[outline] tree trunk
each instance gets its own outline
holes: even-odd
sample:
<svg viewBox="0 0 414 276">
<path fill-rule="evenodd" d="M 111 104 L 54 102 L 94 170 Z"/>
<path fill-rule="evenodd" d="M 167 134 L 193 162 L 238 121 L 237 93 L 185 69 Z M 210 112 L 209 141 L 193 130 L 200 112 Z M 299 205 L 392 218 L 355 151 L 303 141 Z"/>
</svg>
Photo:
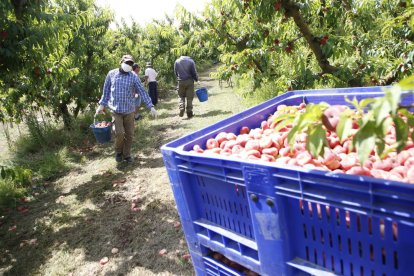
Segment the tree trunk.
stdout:
<svg viewBox="0 0 414 276">
<path fill-rule="evenodd" d="M 59 110 L 63 120 L 65 129 L 70 130 L 72 127 L 72 119 L 70 114 L 66 103 L 62 102 L 59 106 Z"/>
<path fill-rule="evenodd" d="M 327 73 L 331 74 L 339 70 L 338 68 L 331 65 L 330 64 L 326 57 L 323 53 L 318 40 L 311 32 L 308 25 L 303 18 L 300 13 L 299 8 L 295 4 L 288 0 L 282 0 L 282 6 L 285 11 L 285 16 L 292 17 L 294 21 L 302 35 L 308 43 L 310 47 L 316 58 L 319 65 L 322 70 L 322 73 Z"/>
<path fill-rule="evenodd" d="M 23 7 L 25 4 L 27 0 L 11 0 L 11 2 L 14 7 L 15 15 L 17 19 L 21 19 L 23 11 Z"/>
</svg>

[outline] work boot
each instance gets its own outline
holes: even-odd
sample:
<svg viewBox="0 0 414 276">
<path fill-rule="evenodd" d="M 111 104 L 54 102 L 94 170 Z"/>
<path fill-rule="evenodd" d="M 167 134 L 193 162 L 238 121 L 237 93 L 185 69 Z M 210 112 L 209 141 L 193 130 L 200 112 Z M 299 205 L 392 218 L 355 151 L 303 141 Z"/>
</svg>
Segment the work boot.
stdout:
<svg viewBox="0 0 414 276">
<path fill-rule="evenodd" d="M 189 119 L 193 117 L 194 115 L 195 114 L 191 111 L 192 112 L 187 112 L 187 116 Z"/>
<path fill-rule="evenodd" d="M 121 162 L 123 159 L 123 154 L 121 153 L 117 153 L 115 158 L 116 162 Z"/>
<path fill-rule="evenodd" d="M 184 109 L 180 109 L 179 116 L 182 117 L 183 117 L 185 110 Z"/>
<path fill-rule="evenodd" d="M 129 164 L 133 163 L 133 158 L 129 156 L 130 157 L 126 157 L 125 156 L 124 161 Z"/>
</svg>

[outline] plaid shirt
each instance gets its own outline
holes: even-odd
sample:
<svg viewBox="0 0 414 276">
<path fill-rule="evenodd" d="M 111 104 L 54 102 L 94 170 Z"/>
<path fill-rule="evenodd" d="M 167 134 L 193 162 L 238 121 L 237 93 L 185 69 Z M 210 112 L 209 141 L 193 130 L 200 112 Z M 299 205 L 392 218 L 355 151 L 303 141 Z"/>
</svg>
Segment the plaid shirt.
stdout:
<svg viewBox="0 0 414 276">
<path fill-rule="evenodd" d="M 103 94 L 99 103 L 101 105 L 108 106 L 110 110 L 116 113 L 131 113 L 135 111 L 136 104 L 135 99 L 135 92 L 137 91 L 143 101 L 149 109 L 154 106 L 151 101 L 151 100 L 138 77 L 134 73 L 130 72 L 120 72 L 119 68 L 110 71 L 107 76 L 104 85 L 103 90 Z"/>
</svg>

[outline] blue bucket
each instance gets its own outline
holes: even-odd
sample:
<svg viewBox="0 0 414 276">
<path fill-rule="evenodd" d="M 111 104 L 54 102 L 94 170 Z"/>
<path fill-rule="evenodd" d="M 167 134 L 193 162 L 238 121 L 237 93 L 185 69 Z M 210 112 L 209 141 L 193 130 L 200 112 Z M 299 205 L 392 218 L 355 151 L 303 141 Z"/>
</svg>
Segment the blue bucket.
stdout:
<svg viewBox="0 0 414 276">
<path fill-rule="evenodd" d="M 108 126 L 104 127 L 97 127 L 97 125 L 99 122 L 98 123 L 94 122 L 94 123 L 90 125 L 90 126 L 97 141 L 97 142 L 101 143 L 105 143 L 110 142 L 111 138 L 111 132 L 112 124 Z"/>
<path fill-rule="evenodd" d="M 208 100 L 208 96 L 207 89 L 205 88 L 201 88 L 196 90 L 196 94 L 200 102 L 204 102 Z"/>
</svg>

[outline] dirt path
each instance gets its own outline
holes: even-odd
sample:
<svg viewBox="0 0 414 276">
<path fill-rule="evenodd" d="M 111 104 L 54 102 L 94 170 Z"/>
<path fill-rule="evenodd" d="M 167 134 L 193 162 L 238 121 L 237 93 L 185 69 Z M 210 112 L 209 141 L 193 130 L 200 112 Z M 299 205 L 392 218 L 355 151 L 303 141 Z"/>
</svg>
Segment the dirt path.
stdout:
<svg viewBox="0 0 414 276">
<path fill-rule="evenodd" d="M 133 149 L 137 159 L 133 165 L 117 165 L 114 159 L 112 145 L 97 146 L 85 157 L 85 161 L 65 176 L 54 182 L 38 187 L 34 199 L 26 205 L 30 210 L 23 214 L 13 211 L 8 223 L 0 227 L 0 275 L 194 275 L 192 263 L 187 260 L 187 248 L 180 224 L 169 182 L 160 151 L 161 146 L 169 141 L 218 121 L 244 109 L 240 101 L 230 88 L 220 88 L 218 82 L 209 78 L 208 71 L 201 74 L 201 85 L 209 89 L 209 100 L 203 104 L 194 99 L 195 117 L 190 120 L 178 117 L 178 96 L 173 90 L 165 95 L 158 106 L 159 116 L 157 120 L 150 120 L 147 111 L 143 111 L 144 119 L 137 123 L 135 142 Z M 103 266 L 99 262 L 104 257 L 109 257 L 109 262 Z M 16 231 L 7 230 L 16 224 Z M 111 252 L 114 248 L 118 249 L 117 253 Z"/>
</svg>

